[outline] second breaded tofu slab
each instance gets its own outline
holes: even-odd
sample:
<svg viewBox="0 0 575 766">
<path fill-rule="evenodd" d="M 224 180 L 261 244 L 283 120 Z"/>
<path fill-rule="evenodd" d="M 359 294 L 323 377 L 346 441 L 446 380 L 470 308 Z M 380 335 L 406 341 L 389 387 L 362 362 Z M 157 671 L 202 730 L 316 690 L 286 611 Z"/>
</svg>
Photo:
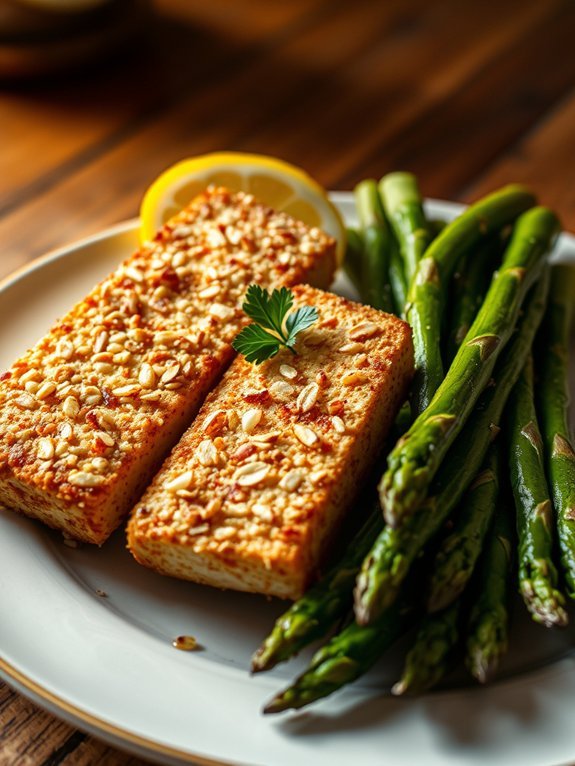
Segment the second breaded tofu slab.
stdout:
<svg viewBox="0 0 575 766">
<path fill-rule="evenodd" d="M 196 420 L 178 444 L 132 514 L 128 529 L 129 548 L 139 562 L 164 574 L 215 586 L 296 599 L 303 593 L 316 574 L 351 502 L 381 449 L 384 438 L 406 393 L 414 369 L 410 326 L 398 318 L 308 286 L 294 287 L 295 306 L 313 305 L 319 310 L 319 321 L 298 338 L 296 356 L 285 350 L 257 367 L 239 356 L 204 404 Z"/>
</svg>

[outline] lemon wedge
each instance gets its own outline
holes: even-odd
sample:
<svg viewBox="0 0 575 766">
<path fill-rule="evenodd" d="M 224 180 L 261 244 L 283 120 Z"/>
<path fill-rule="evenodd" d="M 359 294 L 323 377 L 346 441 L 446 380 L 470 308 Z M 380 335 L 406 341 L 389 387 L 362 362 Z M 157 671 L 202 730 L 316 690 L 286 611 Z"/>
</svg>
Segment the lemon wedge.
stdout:
<svg viewBox="0 0 575 766">
<path fill-rule="evenodd" d="M 232 190 L 248 192 L 277 211 L 282 211 L 312 227 L 318 227 L 336 239 L 338 263 L 342 262 L 345 245 L 345 227 L 338 211 L 328 198 L 326 191 L 304 171 L 297 167 L 275 158 L 256 154 L 224 152 L 201 155 L 181 161 L 169 168 L 158 177 L 145 193 L 140 212 L 141 225 L 140 234 L 142 241 L 152 239 L 160 227 L 178 212 L 210 184 L 224 186 Z"/>
</svg>

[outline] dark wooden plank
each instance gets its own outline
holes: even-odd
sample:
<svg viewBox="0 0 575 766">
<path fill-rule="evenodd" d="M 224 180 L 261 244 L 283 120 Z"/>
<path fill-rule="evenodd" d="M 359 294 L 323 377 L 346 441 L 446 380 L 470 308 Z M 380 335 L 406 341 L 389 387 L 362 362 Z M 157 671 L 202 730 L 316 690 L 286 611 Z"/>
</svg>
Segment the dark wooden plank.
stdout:
<svg viewBox="0 0 575 766">
<path fill-rule="evenodd" d="M 507 46 L 454 92 L 439 100 L 431 113 L 424 114 L 390 139 L 386 136 L 380 148 L 342 181 L 352 183 L 369 174 L 380 175 L 393 169 L 407 169 L 417 174 L 426 193 L 432 196 L 459 198 L 464 187 L 504 150 L 512 145 L 575 85 L 575 58 L 572 51 L 575 22 L 575 6 L 570 2 L 563 2 L 557 9 L 530 29 L 528 33 Z M 548 10 L 549 4 L 539 4 Z"/>
<path fill-rule="evenodd" d="M 261 0 L 245 0 L 241 4 L 243 24 L 235 28 L 250 30 L 248 35 L 233 35 L 225 3 L 205 3 L 195 0 L 185 3 L 172 2 L 157 3 L 163 14 L 156 17 L 152 31 L 135 46 L 129 46 L 123 55 L 103 61 L 66 79 L 58 78 L 6 89 L 0 96 L 0 215 L 14 209 L 34 195 L 51 188 L 62 178 L 111 149 L 178 100 L 191 87 L 196 91 L 209 88 L 212 81 L 229 70 L 244 67 L 284 39 L 299 33 L 306 23 L 325 13 L 326 0 L 311 0 L 280 4 L 274 13 L 262 15 Z"/>
<path fill-rule="evenodd" d="M 55 719 L 12 691 L 5 685 L 0 682 L 0 766 L 14 766 L 18 764 L 36 766 L 49 757 L 51 753 L 65 742 L 73 731 L 71 727 Z"/>
<path fill-rule="evenodd" d="M 555 4 L 527 4 L 519 22 L 516 18 L 520 0 L 507 0 L 494 35 L 489 13 L 457 14 L 458 0 L 447 0 L 444 6 L 454 17 L 459 43 L 450 45 L 452 33 L 422 0 L 393 0 L 369 16 L 370 2 L 363 0 L 353 4 L 333 2 L 328 22 L 321 19 L 244 70 L 217 81 L 211 88 L 195 93 L 108 152 L 0 221 L 0 239 L 3 243 L 2 267 L 7 271 L 50 248 L 135 214 L 144 189 L 161 169 L 185 156 L 221 148 L 238 148 L 273 153 L 302 164 L 329 187 L 347 170 L 381 137 L 374 127 L 370 105 L 375 104 L 387 114 L 386 101 L 397 103 L 387 118 L 379 117 L 384 134 L 398 135 L 417 114 L 431 108 L 438 98 L 458 87 L 515 39 L 540 24 Z M 418 80 L 431 62 L 436 62 L 423 96 L 417 88 Z M 405 80 L 397 85 L 397 68 L 390 67 L 395 59 L 404 61 Z"/>
<path fill-rule="evenodd" d="M 419 10 L 402 3 L 400 23 L 387 34 L 382 29 L 377 46 L 353 62 L 349 68 L 340 70 L 322 94 L 311 92 L 297 104 L 297 114 L 290 116 L 288 130 L 281 128 L 285 115 L 278 115 L 273 122 L 254 134 L 242 146 L 277 152 L 316 171 L 330 188 L 348 188 L 363 177 L 378 172 L 379 165 L 384 162 L 393 167 L 388 158 L 412 123 L 424 124 L 438 103 L 444 103 L 460 90 L 492 60 L 525 35 L 535 29 L 552 13 L 557 4 L 515 0 L 500 3 L 493 0 L 479 4 L 462 4 L 447 0 L 438 7 L 433 4 Z M 318 47 L 318 40 L 311 41 L 310 48 Z M 377 30 L 376 20 L 372 18 L 369 23 Z M 492 23 L 496 13 L 497 24 Z"/>
<path fill-rule="evenodd" d="M 0 236 L 3 242 L 2 267 L 7 271 L 22 262 L 23 258 L 36 255 L 56 245 L 73 239 L 136 213 L 143 190 L 164 167 L 188 155 L 226 147 L 235 148 L 276 109 L 292 110 L 297 95 L 319 87 L 321 82 L 331 77 L 330 69 L 314 78 L 301 66 L 287 66 L 292 50 L 298 52 L 306 35 L 303 30 L 295 39 L 291 37 L 245 69 L 233 71 L 206 89 L 202 83 L 177 105 L 141 127 L 135 135 L 126 137 L 121 143 L 35 198 L 0 220 Z M 339 46 L 339 57 L 333 64 L 343 67 L 376 42 L 373 30 L 365 22 L 368 0 L 362 0 L 351 7 L 346 2 L 330 3 L 332 14 L 339 9 L 336 33 L 341 34 L 349 17 L 364 20 L 358 25 L 354 45 Z M 400 0 L 394 0 L 391 16 L 402 14 Z M 320 16 L 313 25 L 314 30 L 323 30 L 324 22 Z M 423 0 L 410 0 L 411 6 L 423 5 Z M 386 6 L 379 16 L 386 17 L 391 13 Z M 311 36 L 315 48 L 318 36 Z"/>
<path fill-rule="evenodd" d="M 513 181 L 527 184 L 535 190 L 543 204 L 550 206 L 558 212 L 565 229 L 575 233 L 575 87 L 566 99 L 505 155 L 492 164 L 465 190 L 464 199 L 469 201 L 505 183 Z"/>
<path fill-rule="evenodd" d="M 149 761 L 130 756 L 103 743 L 98 739 L 75 730 L 72 726 L 59 720 L 19 695 L 0 682 L 0 766 L 148 766 Z"/>
</svg>

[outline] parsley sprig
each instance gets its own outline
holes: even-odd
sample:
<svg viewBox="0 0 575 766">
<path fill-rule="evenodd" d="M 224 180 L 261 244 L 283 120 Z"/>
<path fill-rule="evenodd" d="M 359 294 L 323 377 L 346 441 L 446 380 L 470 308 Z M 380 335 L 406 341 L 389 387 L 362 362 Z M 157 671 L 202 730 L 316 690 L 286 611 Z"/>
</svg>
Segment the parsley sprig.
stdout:
<svg viewBox="0 0 575 766">
<path fill-rule="evenodd" d="M 295 353 L 295 344 L 298 333 L 312 325 L 318 318 L 318 310 L 310 306 L 304 306 L 290 312 L 294 299 L 292 292 L 284 287 L 272 291 L 271 295 L 263 288 L 255 283 L 248 287 L 242 309 L 255 323 L 246 327 L 237 335 L 232 344 L 234 349 L 245 356 L 248 361 L 258 364 L 276 355 L 282 346 Z"/>
</svg>

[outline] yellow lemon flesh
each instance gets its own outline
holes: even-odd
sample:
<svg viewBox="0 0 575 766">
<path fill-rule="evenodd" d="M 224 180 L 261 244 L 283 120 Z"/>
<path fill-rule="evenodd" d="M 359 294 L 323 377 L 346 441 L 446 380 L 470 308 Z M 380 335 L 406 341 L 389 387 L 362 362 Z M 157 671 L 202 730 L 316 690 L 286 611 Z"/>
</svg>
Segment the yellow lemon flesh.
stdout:
<svg viewBox="0 0 575 766">
<path fill-rule="evenodd" d="M 228 152 L 202 155 L 184 160 L 172 166 L 158 177 L 146 192 L 140 210 L 141 226 L 140 233 L 142 241 L 152 239 L 160 227 L 183 208 L 197 195 L 210 185 L 224 186 L 232 190 L 248 192 L 277 211 L 282 211 L 312 227 L 318 227 L 336 239 L 338 262 L 342 260 L 345 247 L 345 227 L 338 211 L 328 198 L 326 191 L 302 169 L 277 159 L 261 155 Z"/>
</svg>

